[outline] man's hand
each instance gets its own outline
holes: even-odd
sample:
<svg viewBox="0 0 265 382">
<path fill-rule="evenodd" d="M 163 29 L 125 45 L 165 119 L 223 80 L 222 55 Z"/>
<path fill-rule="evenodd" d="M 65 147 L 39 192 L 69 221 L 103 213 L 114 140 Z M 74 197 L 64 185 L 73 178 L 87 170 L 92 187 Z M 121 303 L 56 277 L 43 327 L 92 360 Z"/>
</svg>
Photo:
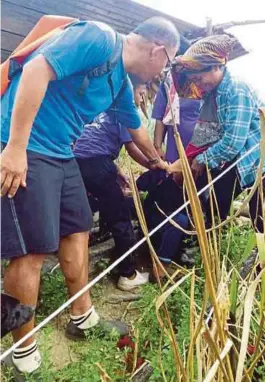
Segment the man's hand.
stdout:
<svg viewBox="0 0 265 382">
<path fill-rule="evenodd" d="M 154 164 L 150 163 L 149 168 L 152 170 L 157 169 L 166 170 L 164 171 L 168 172 L 168 167 L 169 167 L 168 163 L 164 161 L 160 158 L 156 158 L 158 159 L 157 162 L 153 163 Z"/>
<path fill-rule="evenodd" d="M 27 154 L 25 149 L 20 148 L 13 146 L 7 145 L 3 151 L 1 155 L 1 196 L 5 196 L 7 194 L 9 198 L 14 197 L 17 191 L 20 186 L 26 187 L 27 161 Z"/>
<path fill-rule="evenodd" d="M 191 168 L 193 175 L 194 179 L 196 180 L 201 176 L 204 171 L 206 167 L 204 163 L 199 164 L 196 159 L 196 158 L 192 161 Z"/>
</svg>

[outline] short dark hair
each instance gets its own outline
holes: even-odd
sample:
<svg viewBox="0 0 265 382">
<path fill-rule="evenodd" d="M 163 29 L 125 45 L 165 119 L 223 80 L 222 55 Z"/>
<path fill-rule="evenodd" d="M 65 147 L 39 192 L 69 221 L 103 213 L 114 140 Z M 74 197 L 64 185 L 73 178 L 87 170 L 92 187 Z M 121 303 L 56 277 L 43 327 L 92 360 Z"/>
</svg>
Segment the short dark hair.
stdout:
<svg viewBox="0 0 265 382">
<path fill-rule="evenodd" d="M 178 49 L 180 45 L 180 35 L 175 25 L 170 21 L 162 17 L 153 17 L 146 20 L 133 30 L 133 33 L 137 34 L 149 41 L 156 43 L 160 45 L 164 45 L 167 47 L 175 47 Z"/>
</svg>

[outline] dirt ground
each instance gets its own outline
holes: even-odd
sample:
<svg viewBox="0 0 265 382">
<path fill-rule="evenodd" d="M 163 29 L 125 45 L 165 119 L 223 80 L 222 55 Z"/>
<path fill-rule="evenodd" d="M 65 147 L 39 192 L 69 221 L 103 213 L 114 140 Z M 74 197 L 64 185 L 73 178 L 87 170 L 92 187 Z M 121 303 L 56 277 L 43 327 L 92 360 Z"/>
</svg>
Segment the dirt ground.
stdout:
<svg viewBox="0 0 265 382">
<path fill-rule="evenodd" d="M 132 306 L 133 301 L 141 299 L 140 288 L 130 292 L 125 292 L 117 289 L 115 276 L 106 276 L 96 286 L 92 288 L 92 299 L 97 311 L 102 319 L 107 320 L 120 320 L 126 322 L 129 326 L 132 321 L 141 315 L 141 312 Z M 71 348 L 71 341 L 64 336 L 64 331 L 69 319 L 69 312 L 65 311 L 58 317 L 53 320 L 48 326 L 50 330 L 48 336 L 48 342 L 50 346 L 52 363 L 56 369 L 60 369 L 77 359 L 77 354 L 75 354 Z M 96 269 L 96 265 L 99 260 L 108 258 L 113 250 L 114 244 L 112 239 L 94 246 L 90 249 L 90 271 L 91 269 L 90 279 L 93 279 L 100 271 Z M 145 247 L 142 247 L 140 253 L 136 258 L 137 263 L 136 266 L 139 271 L 150 271 L 150 259 L 147 254 L 148 252 Z M 43 267 L 44 273 L 50 273 L 58 261 L 57 256 L 48 256 Z M 12 345 L 12 338 L 10 334 L 3 339 L 1 346 L 1 353 Z M 40 331 L 37 335 L 41 349 L 44 339 L 47 343 L 47 332 Z M 4 272 L 4 264 L 2 264 L 2 272 L 1 282 Z M 59 267 L 53 272 L 61 272 Z M 4 381 L 2 374 L 1 376 L 1 382 Z"/>
<path fill-rule="evenodd" d="M 99 313 L 100 317 L 106 320 L 122 320 L 129 324 L 134 317 L 138 316 L 139 312 L 130 309 L 131 301 L 120 302 L 120 296 L 131 298 L 134 294 L 137 298 L 140 294 L 136 292 L 123 292 L 117 289 L 113 281 L 108 278 L 102 285 L 102 296 L 94 300 L 94 304 L 98 313 Z M 64 330 L 69 318 L 68 314 L 64 313 L 57 321 L 56 325 L 53 325 L 54 329 L 51 334 L 49 339 L 52 346 L 52 357 L 54 366 L 59 369 L 65 366 L 76 359 L 76 355 L 70 350 L 70 345 L 71 341 L 64 336 Z M 115 296 L 117 297 L 117 301 L 115 300 Z"/>
<path fill-rule="evenodd" d="M 133 301 L 140 298 L 139 290 L 128 292 L 121 291 L 117 289 L 114 280 L 110 277 L 106 277 L 92 293 L 94 305 L 101 318 L 105 320 L 121 320 L 130 325 L 131 321 L 139 315 L 139 311 L 130 307 Z M 71 341 L 65 337 L 64 332 L 66 326 L 69 319 L 69 315 L 68 312 L 63 312 L 58 318 L 54 319 L 50 326 L 52 330 L 48 335 L 48 340 L 51 350 L 51 357 L 53 365 L 56 369 L 60 369 L 77 359 L 77 355 L 71 350 Z M 2 346 L 2 352 L 10 346 L 12 342 L 11 335 L 5 337 Z M 40 343 L 40 348 L 44 339 L 44 335 L 41 330 L 37 336 Z M 47 334 L 45 334 L 45 341 L 47 341 Z M 1 381 L 4 381 L 3 376 L 1 376 Z M 127 301 L 122 301 L 124 299 Z"/>
</svg>

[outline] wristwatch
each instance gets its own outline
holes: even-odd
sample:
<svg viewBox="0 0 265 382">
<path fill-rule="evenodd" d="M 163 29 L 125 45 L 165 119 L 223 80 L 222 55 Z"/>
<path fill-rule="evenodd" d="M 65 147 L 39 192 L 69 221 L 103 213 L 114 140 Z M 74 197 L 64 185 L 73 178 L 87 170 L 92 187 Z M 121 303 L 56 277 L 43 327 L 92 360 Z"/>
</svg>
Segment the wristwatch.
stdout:
<svg viewBox="0 0 265 382">
<path fill-rule="evenodd" d="M 148 160 L 148 164 L 151 165 L 155 165 L 160 162 L 161 158 L 160 160 L 160 157 L 156 157 L 158 158 L 150 159 Z"/>
</svg>

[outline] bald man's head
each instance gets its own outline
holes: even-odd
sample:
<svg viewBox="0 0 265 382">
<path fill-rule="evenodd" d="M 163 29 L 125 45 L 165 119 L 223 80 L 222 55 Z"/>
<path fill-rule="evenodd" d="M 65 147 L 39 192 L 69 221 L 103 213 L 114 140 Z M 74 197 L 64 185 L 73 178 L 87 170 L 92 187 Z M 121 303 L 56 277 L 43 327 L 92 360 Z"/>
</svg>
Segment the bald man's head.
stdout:
<svg viewBox="0 0 265 382">
<path fill-rule="evenodd" d="M 169 60 L 173 60 L 180 44 L 180 36 L 176 28 L 172 22 L 162 17 L 153 17 L 143 22 L 127 36 L 124 52 L 125 66 L 128 72 L 139 77 L 141 81 L 147 81 L 151 80 L 161 73 L 167 64 Z"/>
<path fill-rule="evenodd" d="M 144 38 L 148 41 L 155 43 L 159 45 L 163 45 L 168 48 L 172 48 L 179 49 L 180 43 L 180 36 L 178 31 L 174 24 L 170 21 L 162 17 L 153 17 L 148 19 L 135 28 L 132 33 L 136 34 Z"/>
</svg>

